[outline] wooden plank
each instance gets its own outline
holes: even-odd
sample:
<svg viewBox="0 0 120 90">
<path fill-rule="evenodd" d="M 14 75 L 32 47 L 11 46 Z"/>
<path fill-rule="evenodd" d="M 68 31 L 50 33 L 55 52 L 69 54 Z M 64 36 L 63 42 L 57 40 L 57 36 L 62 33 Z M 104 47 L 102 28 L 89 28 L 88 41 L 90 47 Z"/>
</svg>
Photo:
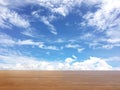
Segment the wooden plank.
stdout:
<svg viewBox="0 0 120 90">
<path fill-rule="evenodd" d="M 120 90 L 120 71 L 0 71 L 0 90 Z"/>
</svg>

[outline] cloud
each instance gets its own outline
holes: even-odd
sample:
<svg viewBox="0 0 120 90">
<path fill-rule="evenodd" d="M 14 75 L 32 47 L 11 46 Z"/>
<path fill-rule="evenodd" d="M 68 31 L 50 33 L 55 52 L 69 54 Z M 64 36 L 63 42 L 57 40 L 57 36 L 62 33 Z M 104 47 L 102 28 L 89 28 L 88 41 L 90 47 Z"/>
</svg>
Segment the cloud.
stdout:
<svg viewBox="0 0 120 90">
<path fill-rule="evenodd" d="M 108 44 L 110 44 L 111 48 L 118 46 L 119 43 L 120 45 L 120 21 L 119 17 L 120 11 L 120 1 L 118 0 L 108 0 L 110 1 L 106 0 L 102 0 L 98 2 L 92 2 L 90 3 L 96 4 L 99 8 L 94 12 L 89 12 L 82 17 L 85 19 L 84 25 L 88 25 L 89 26 L 95 27 L 96 31 L 104 34 L 104 37 L 103 35 L 102 39 L 97 40 L 95 39 L 98 43 L 105 43 L 107 44 L 103 47 L 109 47 Z M 90 1 L 92 0 L 87 0 Z"/>
<path fill-rule="evenodd" d="M 55 18 L 55 16 L 54 15 L 46 16 L 41 16 L 39 13 L 39 11 L 33 11 L 32 14 L 33 16 L 39 19 L 41 20 L 39 21 L 41 21 L 46 25 L 48 26 L 51 31 L 49 31 L 55 35 L 57 35 L 57 32 L 55 28 L 50 22 L 54 20 Z"/>
<path fill-rule="evenodd" d="M 115 57 L 110 57 L 105 60 L 108 64 L 113 66 L 114 67 L 118 69 L 119 68 L 120 70 L 120 56 L 113 56 Z"/>
<path fill-rule="evenodd" d="M 74 0 L 76 1 L 72 0 L 64 0 L 60 1 L 62 0 L 56 0 L 58 1 L 52 0 L 53 1 L 49 0 L 36 0 L 32 1 L 28 0 L 27 2 L 29 3 L 33 3 L 48 9 L 48 11 L 50 11 L 48 15 L 41 16 L 41 14 L 40 10 L 33 11 L 32 14 L 34 16 L 37 18 L 39 18 L 44 24 L 48 26 L 51 31 L 49 31 L 55 35 L 57 35 L 57 32 L 54 26 L 54 25 L 51 24 L 52 20 L 53 22 L 55 18 L 56 19 L 58 15 L 64 16 L 64 17 L 68 15 L 69 13 L 70 11 L 71 13 L 72 8 L 76 7 L 75 6 L 80 4 L 81 2 L 81 0 Z"/>
<path fill-rule="evenodd" d="M 1 46 L 13 46 L 15 44 L 15 40 L 13 40 L 13 38 L 6 34 L 2 33 L 0 33 L 0 42 Z"/>
<path fill-rule="evenodd" d="M 68 44 L 64 47 L 69 48 L 74 48 L 75 49 L 80 47 L 80 45 L 76 44 Z"/>
<path fill-rule="evenodd" d="M 102 30 L 114 28 L 112 27 L 116 25 L 118 26 L 120 24 L 116 22 L 120 22 L 120 20 L 117 18 L 119 14 L 120 9 L 119 11 L 119 7 L 120 8 L 119 4 L 120 2 L 117 0 L 113 0 L 115 1 L 109 0 L 110 1 L 106 0 L 102 0 L 101 3 L 102 4 L 99 4 L 100 9 L 99 9 L 95 12 L 89 12 L 85 15 L 82 17 L 86 19 L 88 23 L 87 24 L 91 26 L 95 26 L 99 28 L 98 29 Z"/>
<path fill-rule="evenodd" d="M 48 19 L 49 19 L 49 18 L 42 16 L 44 17 L 41 17 L 42 22 L 50 28 L 51 32 L 52 33 L 56 35 L 57 35 L 57 32 L 55 28 L 52 24 L 51 25 Z"/>
<path fill-rule="evenodd" d="M 33 0 L 35 1 L 28 0 L 24 0 L 24 2 L 22 2 L 18 0 L 11 0 L 13 1 L 9 0 L 1 0 L 0 3 L 1 4 L 5 6 L 14 7 L 14 8 L 17 7 L 23 6 L 29 4 L 33 4 L 41 6 L 49 9 L 49 11 L 52 11 L 50 12 L 57 14 L 55 13 L 62 15 L 62 16 L 66 16 L 72 9 L 73 8 L 77 5 L 80 5 L 82 1 L 83 0 L 64 0 L 60 1 L 62 0 L 56 0 L 58 1 L 52 0 L 53 1 L 49 0 Z M 13 4 L 16 3 L 15 5 Z"/>
<path fill-rule="evenodd" d="M 60 49 L 55 46 L 47 46 L 46 49 L 54 50 L 58 50 Z"/>
<path fill-rule="evenodd" d="M 35 45 L 36 46 L 43 45 L 43 42 L 35 42 L 29 39 L 27 40 L 18 40 L 18 42 L 16 42 L 16 44 L 21 45 Z"/>
<path fill-rule="evenodd" d="M 0 43 L 1 45 L 9 47 L 9 46 L 20 45 L 33 45 L 38 46 L 42 44 L 44 43 L 42 42 L 35 42 L 29 39 L 25 40 L 21 40 L 13 38 L 10 36 L 4 33 L 0 33 Z"/>
<path fill-rule="evenodd" d="M 77 56 L 73 55 L 72 56 L 73 59 L 77 59 Z"/>
<path fill-rule="evenodd" d="M 106 32 L 107 37 L 108 35 L 108 39 L 106 41 L 109 43 L 115 44 L 116 43 L 120 43 L 120 29 L 118 28 L 114 29 L 111 30 L 107 31 Z"/>
<path fill-rule="evenodd" d="M 61 14 L 62 16 L 66 16 L 68 14 L 68 10 L 63 7 L 57 7 L 59 8 L 55 8 L 51 11 L 53 12 Z"/>
<path fill-rule="evenodd" d="M 39 4 L 41 6 L 48 8 L 51 12 L 56 14 L 56 13 L 61 15 L 64 16 L 68 15 L 69 13 L 70 11 L 71 13 L 72 7 L 73 9 L 76 5 L 80 5 L 82 1 L 83 0 L 64 0 L 60 1 L 62 0 L 56 0 L 58 1 L 52 0 L 53 1 L 49 0 L 43 0 L 45 1 L 41 0 L 33 0 L 35 1 L 31 3 Z M 29 1 L 31 0 L 27 0 Z"/>
<path fill-rule="evenodd" d="M 83 51 L 85 49 L 83 48 L 79 48 L 77 49 L 79 53 Z"/>
<path fill-rule="evenodd" d="M 69 57 L 70 58 L 66 58 L 65 61 L 65 63 L 69 64 L 67 63 L 71 63 L 76 60 L 74 60 L 74 59 Z"/>
<path fill-rule="evenodd" d="M 16 42 L 16 45 L 29 45 L 36 46 L 42 49 L 51 50 L 59 50 L 59 48 L 55 46 L 50 45 L 46 45 L 42 42 L 37 42 L 30 40 L 18 40 L 18 42 Z"/>
<path fill-rule="evenodd" d="M 39 48 L 49 50 L 59 50 L 59 48 L 55 46 L 51 45 L 46 45 L 42 42 L 37 42 L 30 40 L 18 40 L 18 42 L 16 42 L 16 45 L 28 45 L 37 46 Z"/>
<path fill-rule="evenodd" d="M 52 50 L 59 50 L 61 49 L 56 46 L 52 45 L 47 45 L 43 42 L 38 41 L 40 42 L 36 41 L 34 41 L 30 39 L 22 40 L 13 38 L 10 36 L 6 34 L 2 33 L 0 33 L 0 42 L 1 46 L 8 47 L 12 47 L 16 45 L 22 46 L 26 46 L 24 45 L 29 46 L 36 46 L 41 49 Z"/>
<path fill-rule="evenodd" d="M 29 28 L 28 28 L 25 30 L 21 32 L 21 34 L 31 37 L 39 37 L 39 35 L 37 34 L 35 29 L 31 27 Z"/>
<path fill-rule="evenodd" d="M 56 40 L 55 43 L 64 43 L 65 42 L 64 39 L 59 38 L 59 39 Z"/>
<path fill-rule="evenodd" d="M 47 26 L 52 34 L 56 35 L 58 34 L 56 28 L 53 23 L 53 21 L 62 16 L 64 18 L 70 13 L 71 13 L 75 6 L 80 7 L 81 3 L 82 2 L 83 2 L 88 5 L 96 5 L 94 6 L 99 8 L 96 11 L 92 12 L 87 12 L 87 14 L 83 15 L 84 20 L 86 20 L 81 24 L 85 25 L 95 27 L 96 30 L 91 33 L 86 33 L 81 39 L 81 40 L 85 40 L 82 45 L 85 43 L 88 43 L 90 47 L 100 48 L 111 49 L 115 47 L 119 47 L 120 45 L 120 21 L 119 17 L 120 13 L 120 2 L 117 0 L 87 0 L 35 0 L 24 0 L 24 3 L 19 0 L 0 0 L 0 27 L 3 28 L 7 28 L 11 29 L 14 26 L 27 29 L 27 30 L 22 32 L 22 34 L 30 36 L 35 36 L 32 31 L 31 26 L 32 26 L 29 20 L 24 17 L 24 15 L 20 14 L 18 8 L 23 9 L 24 6 L 30 5 L 34 5 L 38 7 L 38 10 L 29 12 L 33 14 L 30 17 L 38 19 Z M 13 52 L 12 54 L 8 55 L 7 56 L 6 52 L 9 52 L 9 48 L 14 47 L 12 48 L 16 48 L 16 46 L 34 46 L 40 49 L 48 50 L 48 54 L 49 54 L 49 50 L 60 50 L 64 48 L 73 49 L 77 50 L 80 54 L 84 49 L 78 44 L 74 44 L 77 42 L 81 43 L 80 39 L 75 40 L 74 37 L 71 41 L 69 40 L 59 39 L 55 41 L 50 42 L 44 42 L 38 41 L 37 42 L 38 38 L 36 40 L 30 39 L 23 39 L 25 40 L 13 38 L 10 36 L 6 34 L 0 33 L 0 69 L 24 69 L 55 70 L 110 70 L 119 69 L 119 67 L 113 67 L 107 63 L 113 61 L 117 58 L 115 58 L 108 60 L 96 57 L 90 57 L 90 58 L 83 61 L 76 61 L 77 57 L 74 55 L 71 57 L 66 58 L 65 60 L 61 62 L 51 61 L 51 62 L 43 60 L 39 60 L 35 58 L 21 55 L 17 55 L 17 54 Z M 40 7 L 45 7 L 46 11 L 45 15 L 41 14 L 41 12 L 39 12 Z M 63 47 L 64 46 L 59 47 L 59 45 L 66 45 Z M 6 46 L 8 49 L 8 51 L 5 50 Z M 102 35 L 98 35 L 99 33 L 101 34 L 102 32 Z M 3 55 L 3 51 L 4 53 L 6 55 Z M 86 29 L 85 32 L 87 32 Z M 32 10 L 35 8 L 31 9 Z M 71 44 L 66 44 L 69 43 Z"/>
<path fill-rule="evenodd" d="M 73 63 L 74 68 L 80 70 L 78 69 L 87 70 L 111 70 L 112 68 L 112 66 L 108 65 L 106 61 L 105 63 L 105 60 L 100 58 L 94 57 L 89 57 L 91 58 L 82 62 L 77 62 Z"/>
<path fill-rule="evenodd" d="M 111 58 L 111 57 L 107 59 L 103 59 L 96 57 L 91 57 L 88 59 L 80 61 L 78 61 L 76 56 L 74 55 L 71 56 L 73 57 L 69 57 L 67 58 L 63 61 L 49 61 L 41 59 L 39 59 L 32 57 L 23 55 L 19 52 L 14 51 L 14 50 L 11 51 L 7 49 L 2 48 L 4 49 L 0 49 L 1 53 L 0 54 L 0 70 L 119 70 L 119 69 L 118 65 L 117 67 L 113 67 L 107 63 L 115 60 L 117 60 L 120 58 L 118 57 Z M 22 45 L 40 45 L 38 42 L 34 43 L 34 42 L 30 40 L 26 40 L 24 41 L 19 41 L 19 44 Z M 40 47 L 45 49 L 45 46 L 42 46 L 42 43 Z M 55 49 L 53 48 L 47 48 L 46 46 L 46 49 Z"/>
<path fill-rule="evenodd" d="M 109 62 L 110 61 L 114 61 L 112 62 L 117 61 L 119 61 L 120 63 L 120 57 L 117 56 L 111 57 L 105 60 L 108 61 Z"/>
<path fill-rule="evenodd" d="M 47 25 L 53 34 L 57 35 L 57 32 L 54 26 L 50 23 L 54 20 L 53 17 L 57 17 L 59 15 L 64 16 L 64 17 L 68 15 L 76 5 L 80 5 L 82 1 L 83 0 L 61 0 L 63 1 L 59 0 L 55 1 L 56 0 L 33 0 L 35 1 L 28 0 L 24 0 L 24 2 L 22 2 L 18 0 L 1 0 L 0 2 L 1 6 L 0 8 L 2 11 L 0 12 L 2 16 L 3 15 L 3 13 L 5 18 L 4 19 L 1 15 L 0 18 L 0 24 L 2 28 L 11 28 L 13 24 L 14 25 L 20 27 L 27 28 L 31 26 L 29 20 L 25 19 L 22 15 L 19 15 L 17 11 L 14 10 L 17 8 L 21 8 L 28 5 L 36 5 L 40 7 L 43 7 L 48 10 L 49 14 L 47 15 L 45 15 L 41 16 L 40 9 L 35 11 L 31 11 L 32 15 L 38 18 L 46 25 Z M 23 33 L 25 34 L 30 36 L 30 33 Z"/>
<path fill-rule="evenodd" d="M 107 49 L 111 49 L 115 47 L 120 47 L 120 44 L 108 44 L 104 45 L 101 45 L 101 47 Z"/>
<path fill-rule="evenodd" d="M 4 5 L 4 6 L 8 5 L 7 1 L 6 3 L 5 0 L 0 0 L 0 5 Z"/>
<path fill-rule="evenodd" d="M 94 37 L 94 34 L 90 33 L 85 33 L 79 38 L 82 40 L 86 40 L 90 39 Z"/>
<path fill-rule="evenodd" d="M 95 5 L 101 3 L 102 0 L 83 0 L 84 3 L 88 5 Z"/>
<path fill-rule="evenodd" d="M 65 59 L 66 60 L 62 62 L 60 61 L 56 61 L 58 62 L 54 61 L 38 60 L 38 59 L 31 57 L 24 56 L 18 55 L 0 55 L 0 61 L 1 59 L 0 66 L 0 70 L 6 70 L 4 69 L 9 70 L 120 70 L 120 68 L 118 67 L 113 67 L 106 62 L 105 59 L 103 59 L 96 57 L 90 57 L 89 59 L 82 61 L 75 61 L 76 59 L 69 57 Z"/>
<path fill-rule="evenodd" d="M 57 47 L 55 46 L 47 46 L 45 45 L 41 48 L 51 50 L 61 50 Z"/>
<path fill-rule="evenodd" d="M 29 21 L 25 19 L 16 12 L 7 8 L 8 7 L 0 6 L 1 11 L 0 12 L 0 24 L 1 28 L 11 28 L 12 26 L 13 25 L 19 27 L 26 28 L 30 27 L 30 25 Z"/>
<path fill-rule="evenodd" d="M 77 49 L 77 50 L 79 53 L 83 51 L 84 49 L 85 48 L 81 48 L 81 46 L 77 44 L 68 44 L 64 46 L 67 48 L 76 49 Z"/>
</svg>

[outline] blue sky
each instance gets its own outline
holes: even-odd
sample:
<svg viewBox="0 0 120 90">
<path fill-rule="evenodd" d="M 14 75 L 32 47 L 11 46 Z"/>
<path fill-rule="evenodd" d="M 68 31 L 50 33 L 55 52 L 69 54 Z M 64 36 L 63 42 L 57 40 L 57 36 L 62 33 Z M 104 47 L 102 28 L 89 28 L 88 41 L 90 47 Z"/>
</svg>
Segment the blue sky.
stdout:
<svg viewBox="0 0 120 90">
<path fill-rule="evenodd" d="M 0 0 L 0 69 L 13 70 L 120 70 L 120 0 L 61 0 L 23 0 L 25 1 L 17 0 Z"/>
</svg>

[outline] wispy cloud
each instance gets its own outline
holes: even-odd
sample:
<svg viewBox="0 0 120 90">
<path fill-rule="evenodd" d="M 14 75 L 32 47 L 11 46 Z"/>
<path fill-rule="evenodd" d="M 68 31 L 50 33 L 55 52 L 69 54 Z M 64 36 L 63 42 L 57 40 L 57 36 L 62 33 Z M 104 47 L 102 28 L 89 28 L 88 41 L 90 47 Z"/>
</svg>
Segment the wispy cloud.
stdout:
<svg viewBox="0 0 120 90">
<path fill-rule="evenodd" d="M 69 11 L 70 13 L 72 9 L 73 8 L 77 5 L 80 5 L 82 1 L 83 0 L 64 0 L 60 1 L 62 0 L 56 0 L 58 1 L 52 0 L 53 1 L 49 0 L 43 0 L 45 1 L 41 0 L 35 0 L 34 3 L 39 4 L 39 5 L 47 8 L 52 12 L 56 14 L 56 13 L 61 15 L 64 16 L 68 15 Z M 29 1 L 30 0 L 28 0 L 28 1 Z"/>
<path fill-rule="evenodd" d="M 87 24 L 91 26 L 95 26 L 100 30 L 102 31 L 103 30 L 114 28 L 113 26 L 116 25 L 118 26 L 120 24 L 116 22 L 119 22 L 119 19 L 117 19 L 118 13 L 119 15 L 119 10 L 120 6 L 118 5 L 120 2 L 117 0 L 113 1 L 111 0 L 107 1 L 109 0 L 102 0 L 100 4 L 98 4 L 100 8 L 95 12 L 89 12 L 85 15 L 82 17 L 85 18 L 87 20 Z M 109 18 L 110 17 L 112 18 Z"/>
<path fill-rule="evenodd" d="M 38 18 L 39 16 L 39 18 L 42 22 L 48 26 L 51 31 L 50 32 L 56 35 L 57 35 L 57 30 L 56 30 L 54 25 L 51 24 L 51 17 L 56 16 L 56 14 L 58 14 L 65 17 L 65 16 L 69 14 L 76 5 L 80 5 L 82 1 L 83 0 L 62 0 L 64 1 L 58 0 L 57 1 L 51 0 L 53 1 L 49 0 L 33 0 L 35 1 L 28 0 L 24 0 L 24 2 L 18 1 L 20 0 L 16 0 L 12 1 L 8 0 L 5 1 L 1 0 L 0 3 L 2 6 L 0 8 L 2 11 L 0 12 L 2 16 L 1 16 L 0 20 L 0 24 L 2 27 L 11 28 L 12 25 L 18 26 L 19 27 L 28 28 L 30 25 L 29 21 L 24 18 L 15 11 L 13 10 L 11 10 L 11 8 L 15 8 L 22 7 L 29 4 L 30 6 L 30 4 L 34 4 L 40 6 L 41 8 L 41 6 L 48 9 L 50 11 L 51 15 L 45 16 L 41 16 L 41 14 L 36 11 L 32 11 L 34 12 L 32 14 Z M 5 20 L 9 20 L 9 24 L 8 22 L 5 22 Z M 3 16 L 3 13 L 5 18 L 1 17 Z M 13 4 L 16 3 L 15 5 Z M 28 36 L 28 33 L 27 34 Z"/>
<path fill-rule="evenodd" d="M 77 49 L 79 53 L 83 51 L 85 49 L 83 48 L 79 48 Z"/>
<path fill-rule="evenodd" d="M 3 5 L 9 5 L 11 7 L 16 7 L 23 6 L 27 4 L 34 4 L 50 9 L 48 10 L 55 14 L 59 14 L 63 16 L 65 16 L 69 14 L 70 11 L 71 13 L 72 7 L 73 9 L 76 5 L 80 5 L 82 1 L 83 0 L 74 0 L 76 1 L 72 0 L 64 0 L 60 1 L 62 0 L 56 0 L 58 1 L 52 0 L 53 1 L 49 0 L 33 0 L 35 1 L 28 0 L 24 0 L 24 2 L 22 2 L 18 0 L 12 0 L 14 1 L 9 0 L 3 1 L 5 0 L 1 0 L 0 3 Z M 13 3 L 16 3 L 14 6 Z"/>
<path fill-rule="evenodd" d="M 39 13 L 39 11 L 33 11 L 32 14 L 33 16 L 39 19 L 41 20 L 39 21 L 41 21 L 46 25 L 49 27 L 51 33 L 55 34 L 56 36 L 57 34 L 57 32 L 55 28 L 50 22 L 54 20 L 55 18 L 55 16 L 54 15 L 46 16 L 41 16 Z"/>
<path fill-rule="evenodd" d="M 61 43 L 66 42 L 62 39 L 60 38 L 56 40 L 55 43 Z"/>
<path fill-rule="evenodd" d="M 101 32 L 105 34 L 104 35 L 102 38 L 102 39 L 97 40 L 98 43 L 102 43 L 100 42 L 106 43 L 105 47 L 109 47 L 108 44 L 112 45 L 111 46 L 111 48 L 118 46 L 119 43 L 120 45 L 120 23 L 119 25 L 120 21 L 119 17 L 120 9 L 120 1 L 118 0 L 108 0 L 110 1 L 106 0 L 101 0 L 101 1 L 96 3 L 97 2 L 92 2 L 97 4 L 98 4 L 98 8 L 99 7 L 95 12 L 89 12 L 82 17 L 84 18 L 86 23 L 83 25 L 86 25 L 91 26 L 96 28 L 97 32 Z M 103 39 L 104 38 L 104 41 Z"/>
<path fill-rule="evenodd" d="M 15 44 L 15 40 L 13 40 L 13 38 L 8 35 L 4 33 L 0 33 L 0 44 L 4 46 L 11 46 Z"/>
<path fill-rule="evenodd" d="M 51 50 L 60 50 L 60 48 L 56 47 L 58 46 L 50 45 L 45 45 L 45 43 L 43 42 L 38 41 L 40 42 L 36 41 L 34 41 L 30 39 L 23 40 L 17 39 L 15 39 L 8 35 L 3 33 L 1 33 L 0 36 L 0 42 L 1 46 L 8 47 L 12 47 L 16 45 L 23 46 L 36 46 L 41 49 L 45 49 L 48 50 L 46 49 Z"/>
<path fill-rule="evenodd" d="M 24 18 L 21 16 L 16 12 L 11 10 L 6 7 L 2 6 L 0 6 L 1 11 L 0 12 L 0 24 L 1 28 L 11 28 L 12 26 L 13 25 L 18 27 L 27 28 L 30 26 L 29 21 Z"/>
<path fill-rule="evenodd" d="M 80 45 L 76 44 L 68 44 L 64 47 L 69 48 L 74 48 L 75 49 L 80 47 Z"/>
<path fill-rule="evenodd" d="M 54 46 L 45 46 L 42 48 L 46 49 L 51 50 L 60 50 L 58 47 Z"/>
<path fill-rule="evenodd" d="M 43 16 L 42 18 L 41 16 L 41 21 L 50 28 L 51 32 L 52 33 L 56 35 L 57 35 L 57 32 L 55 28 L 51 23 L 50 25 L 49 18 Z"/>
<path fill-rule="evenodd" d="M 78 44 L 67 44 L 66 46 L 65 44 L 65 48 L 77 49 L 77 50 L 79 53 L 83 51 L 85 49 L 83 48 Z"/>
</svg>

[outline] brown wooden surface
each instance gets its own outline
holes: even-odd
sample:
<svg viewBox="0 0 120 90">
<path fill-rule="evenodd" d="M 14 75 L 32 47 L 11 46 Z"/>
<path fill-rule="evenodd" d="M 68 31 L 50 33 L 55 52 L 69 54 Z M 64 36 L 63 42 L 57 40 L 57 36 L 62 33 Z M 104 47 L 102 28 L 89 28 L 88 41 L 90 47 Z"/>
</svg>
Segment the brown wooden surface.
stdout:
<svg viewBox="0 0 120 90">
<path fill-rule="evenodd" d="M 120 71 L 0 71 L 0 90 L 120 90 Z"/>
</svg>

